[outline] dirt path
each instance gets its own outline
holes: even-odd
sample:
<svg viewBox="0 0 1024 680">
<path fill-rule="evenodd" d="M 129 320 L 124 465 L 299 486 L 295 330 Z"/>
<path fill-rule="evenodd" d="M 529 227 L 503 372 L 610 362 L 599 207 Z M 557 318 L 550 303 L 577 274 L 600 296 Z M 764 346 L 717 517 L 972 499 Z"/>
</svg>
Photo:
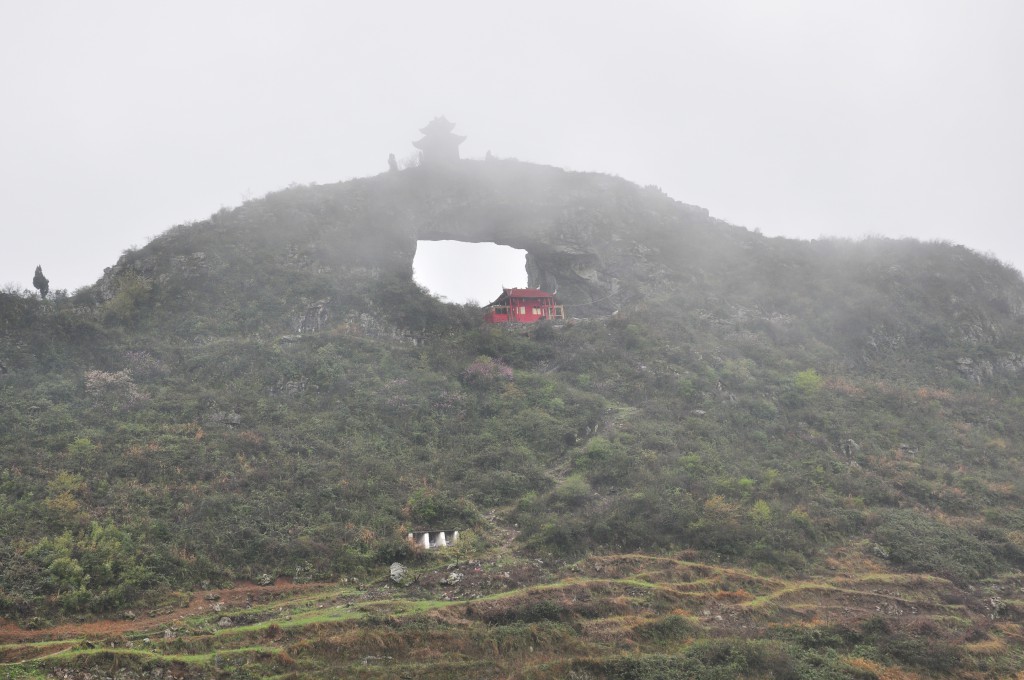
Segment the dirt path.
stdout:
<svg viewBox="0 0 1024 680">
<path fill-rule="evenodd" d="M 280 578 L 271 586 L 260 586 L 246 582 L 238 582 L 234 588 L 200 591 L 190 594 L 187 607 L 173 608 L 169 606 L 159 607 L 155 615 L 141 614 L 133 619 L 106 619 L 81 623 L 64 623 L 52 627 L 36 630 L 25 629 L 10 621 L 0 618 L 0 644 L 83 638 L 98 639 L 128 633 L 162 628 L 181 619 L 206 613 L 216 613 L 215 604 L 219 603 L 225 610 L 238 609 L 250 604 L 260 604 L 285 597 L 328 587 L 335 584 L 316 583 L 296 584 L 285 578 Z"/>
</svg>

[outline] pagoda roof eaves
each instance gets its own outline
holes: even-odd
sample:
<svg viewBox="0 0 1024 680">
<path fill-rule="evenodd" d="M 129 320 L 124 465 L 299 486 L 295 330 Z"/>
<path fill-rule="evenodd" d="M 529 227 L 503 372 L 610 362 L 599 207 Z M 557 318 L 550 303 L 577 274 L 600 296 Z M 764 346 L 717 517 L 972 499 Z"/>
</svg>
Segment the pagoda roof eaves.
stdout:
<svg viewBox="0 0 1024 680">
<path fill-rule="evenodd" d="M 553 298 L 554 294 L 539 289 L 525 288 L 505 288 L 499 299 L 506 298 Z"/>
<path fill-rule="evenodd" d="M 423 139 L 411 143 L 418 149 L 424 150 L 426 146 L 434 144 L 441 140 L 458 145 L 465 141 L 466 137 L 449 133 L 442 133 L 426 134 Z"/>
<path fill-rule="evenodd" d="M 430 121 L 424 128 L 420 129 L 420 132 L 425 135 L 432 133 L 443 132 L 451 132 L 456 124 L 449 121 L 443 116 L 439 116 Z"/>
</svg>

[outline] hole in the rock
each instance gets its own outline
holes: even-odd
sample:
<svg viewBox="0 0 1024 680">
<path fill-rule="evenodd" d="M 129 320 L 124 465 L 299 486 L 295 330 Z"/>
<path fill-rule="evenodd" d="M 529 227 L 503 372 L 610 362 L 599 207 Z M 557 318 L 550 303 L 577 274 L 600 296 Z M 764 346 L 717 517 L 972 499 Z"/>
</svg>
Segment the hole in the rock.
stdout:
<svg viewBox="0 0 1024 680">
<path fill-rule="evenodd" d="M 413 266 L 413 277 L 416 283 L 427 288 L 430 292 L 451 302 L 460 304 L 472 301 L 481 304 L 487 304 L 499 296 L 503 287 L 527 287 L 527 276 L 525 265 L 526 251 L 492 243 L 472 243 L 456 241 L 418 241 Z"/>
</svg>

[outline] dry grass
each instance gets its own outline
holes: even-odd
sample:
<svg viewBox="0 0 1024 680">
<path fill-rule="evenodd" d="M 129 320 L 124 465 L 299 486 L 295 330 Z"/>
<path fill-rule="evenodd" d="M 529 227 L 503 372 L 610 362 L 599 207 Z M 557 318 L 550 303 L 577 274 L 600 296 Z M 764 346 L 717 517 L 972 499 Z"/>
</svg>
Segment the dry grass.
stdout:
<svg viewBox="0 0 1024 680">
<path fill-rule="evenodd" d="M 917 388 L 914 392 L 914 396 L 922 400 L 936 400 L 942 402 L 948 402 L 953 399 L 953 395 L 951 391 L 945 389 L 941 389 L 925 386 Z"/>
<path fill-rule="evenodd" d="M 880 664 L 870 660 L 858 657 L 844 657 L 844 662 L 850 666 L 856 669 L 872 673 L 880 680 L 922 680 L 923 676 L 913 672 L 902 669 L 884 666 Z"/>
<path fill-rule="evenodd" d="M 730 602 L 745 602 L 753 600 L 754 596 L 742 588 L 737 590 L 718 590 L 711 594 L 715 600 Z"/>
<path fill-rule="evenodd" d="M 1007 650 L 1008 646 L 1004 640 L 996 638 L 989 638 L 978 642 L 968 643 L 964 645 L 965 650 L 970 654 L 976 656 L 993 657 L 1005 653 Z"/>
<path fill-rule="evenodd" d="M 861 396 L 865 393 L 864 389 L 854 384 L 844 377 L 837 376 L 827 380 L 824 387 L 832 391 L 845 396 Z"/>
</svg>

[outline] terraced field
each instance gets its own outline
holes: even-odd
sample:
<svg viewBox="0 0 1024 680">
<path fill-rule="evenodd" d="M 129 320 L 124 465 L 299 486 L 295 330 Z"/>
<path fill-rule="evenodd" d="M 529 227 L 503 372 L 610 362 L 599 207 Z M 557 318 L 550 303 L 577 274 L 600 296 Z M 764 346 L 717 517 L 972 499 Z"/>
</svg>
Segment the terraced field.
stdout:
<svg viewBox="0 0 1024 680">
<path fill-rule="evenodd" d="M 185 594 L 163 608 L 110 621 L 71 623 L 32 631 L 8 624 L 0 628 L 0 676 L 7 678 L 247 678 L 251 677 L 464 678 L 551 678 L 798 677 L 829 678 L 1024 677 L 1024 583 L 1018 578 L 1002 578 L 962 588 L 938 577 L 864 570 L 864 558 L 858 558 L 859 577 L 845 572 L 842 554 L 830 561 L 829 573 L 801 580 L 762 576 L 752 571 L 692 561 L 692 555 L 621 554 L 589 557 L 573 564 L 502 556 L 454 564 L 444 554 L 431 554 L 410 568 L 407 586 L 386 577 L 367 583 L 249 585 Z"/>
</svg>

